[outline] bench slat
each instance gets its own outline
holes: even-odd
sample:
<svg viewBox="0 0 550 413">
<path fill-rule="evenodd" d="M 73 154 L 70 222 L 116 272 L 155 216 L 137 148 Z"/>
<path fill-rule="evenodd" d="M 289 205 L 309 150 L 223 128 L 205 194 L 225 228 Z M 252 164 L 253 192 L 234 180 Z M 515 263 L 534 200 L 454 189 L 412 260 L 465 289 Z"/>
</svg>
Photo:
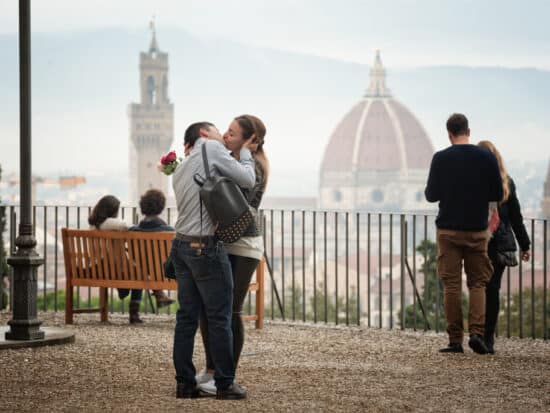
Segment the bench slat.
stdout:
<svg viewBox="0 0 550 413">
<path fill-rule="evenodd" d="M 81 240 L 80 236 L 75 238 L 76 246 L 76 261 L 77 277 L 80 278 L 85 278 L 86 275 L 84 274 L 83 267 L 83 263 L 81 245 Z"/>
<path fill-rule="evenodd" d="M 136 267 L 138 264 L 136 260 L 136 258 L 134 254 L 134 242 L 137 240 L 128 239 L 127 245 L 128 247 L 128 255 L 129 275 L 129 279 L 135 279 L 136 271 Z"/>
<path fill-rule="evenodd" d="M 102 262 L 101 255 L 100 242 L 101 241 L 96 238 L 92 238 L 91 240 L 94 251 L 94 254 L 96 259 L 94 267 L 96 268 L 97 278 L 98 279 L 105 279 L 105 276 L 103 270 L 101 260 Z"/>
<path fill-rule="evenodd" d="M 94 249 L 93 243 L 93 239 L 88 238 L 84 238 L 85 244 L 86 245 L 85 249 L 87 253 L 88 259 L 87 265 L 92 278 L 95 279 L 99 278 L 98 277 L 97 272 L 96 266 L 97 268 L 96 262 L 97 262 Z"/>
<path fill-rule="evenodd" d="M 160 256 L 159 256 L 161 240 L 152 240 L 151 242 L 153 251 L 154 259 L 154 268 L 155 266 L 153 273 L 154 277 L 153 278 L 157 281 L 159 281 L 163 279 L 163 274 L 161 268 Z"/>
<path fill-rule="evenodd" d="M 114 257 L 115 241 L 116 240 L 112 238 L 108 240 L 107 245 L 107 254 L 109 265 L 109 274 L 111 278 L 111 279 L 116 278 L 117 274 L 115 266 Z"/>
<path fill-rule="evenodd" d="M 76 238 L 69 238 L 69 248 L 70 262 L 72 273 L 72 277 L 77 280 L 78 276 L 78 275 L 76 263 L 76 256 L 75 249 L 76 251 L 75 244 Z"/>
<path fill-rule="evenodd" d="M 137 279 L 140 281 L 144 281 L 147 280 L 146 274 L 148 273 L 146 251 L 147 245 L 147 241 L 145 240 L 140 240 L 139 242 L 139 246 L 141 265 L 141 271 L 138 275 Z"/>
<path fill-rule="evenodd" d="M 150 280 L 154 282 L 155 278 L 154 276 L 155 272 L 153 255 L 152 251 L 153 247 L 153 241 L 151 240 L 146 240 L 147 248 L 146 246 L 147 260 L 147 276 L 146 280 Z"/>
<path fill-rule="evenodd" d="M 165 277 L 164 264 L 166 262 L 168 254 L 167 251 L 167 241 L 163 240 L 159 240 L 160 258 L 161 262 L 160 267 L 160 273 L 163 279 Z"/>
</svg>

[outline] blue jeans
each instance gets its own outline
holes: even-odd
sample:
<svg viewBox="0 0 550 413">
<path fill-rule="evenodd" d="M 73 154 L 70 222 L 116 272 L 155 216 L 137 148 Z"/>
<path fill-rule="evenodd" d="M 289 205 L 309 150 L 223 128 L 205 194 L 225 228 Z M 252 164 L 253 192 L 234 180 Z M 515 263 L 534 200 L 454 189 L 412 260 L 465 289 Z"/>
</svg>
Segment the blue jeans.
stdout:
<svg viewBox="0 0 550 413">
<path fill-rule="evenodd" d="M 179 307 L 176 316 L 173 356 L 176 373 L 176 380 L 188 386 L 196 386 L 195 376 L 196 371 L 192 361 L 195 336 L 201 311 L 205 311 L 208 322 L 210 342 L 210 351 L 216 367 L 215 378 L 217 390 L 224 390 L 233 383 L 235 371 L 233 357 L 233 340 L 231 326 L 232 315 L 233 285 L 231 267 L 223 244 L 210 242 L 203 249 L 192 248 L 190 244 L 176 239 L 173 243 L 171 253 L 173 257 L 178 287 L 178 295 Z"/>
</svg>

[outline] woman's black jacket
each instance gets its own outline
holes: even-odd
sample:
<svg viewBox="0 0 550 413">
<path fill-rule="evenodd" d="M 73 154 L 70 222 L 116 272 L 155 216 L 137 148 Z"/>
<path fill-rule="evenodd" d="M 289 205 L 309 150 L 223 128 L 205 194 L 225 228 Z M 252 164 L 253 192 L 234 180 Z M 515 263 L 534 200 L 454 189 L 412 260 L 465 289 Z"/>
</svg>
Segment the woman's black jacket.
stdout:
<svg viewBox="0 0 550 413">
<path fill-rule="evenodd" d="M 517 251 L 516 241 L 515 243 L 514 234 L 520 247 L 521 251 L 526 251 L 530 249 L 530 240 L 526 229 L 523 222 L 523 218 L 519 201 L 517 197 L 515 184 L 512 179 L 508 176 L 510 194 L 507 201 L 499 205 L 498 210 L 500 219 L 500 223 L 489 243 L 489 249 L 499 251 Z"/>
</svg>

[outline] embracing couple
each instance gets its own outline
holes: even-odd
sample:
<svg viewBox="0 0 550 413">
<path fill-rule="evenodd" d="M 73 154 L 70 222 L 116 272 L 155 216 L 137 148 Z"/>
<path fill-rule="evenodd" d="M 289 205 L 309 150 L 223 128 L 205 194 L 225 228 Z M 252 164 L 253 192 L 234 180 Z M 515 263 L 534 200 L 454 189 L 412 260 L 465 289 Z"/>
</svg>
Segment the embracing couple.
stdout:
<svg viewBox="0 0 550 413">
<path fill-rule="evenodd" d="M 231 244 L 224 243 L 215 236 L 216 226 L 201 203 L 196 176 L 206 176 L 203 151 L 207 158 L 210 175 L 230 178 L 242 191 L 253 211 L 258 210 L 266 185 L 269 165 L 263 149 L 266 128 L 260 119 L 251 115 L 243 115 L 235 118 L 223 136 L 211 122 L 200 122 L 190 125 L 185 132 L 184 147 L 186 158 L 173 174 L 173 187 L 177 201 L 178 217 L 175 227 L 176 233 L 171 254 L 175 268 L 178 290 L 179 309 L 176 316 L 173 356 L 176 373 L 178 398 L 194 398 L 204 394 L 215 394 L 218 399 L 246 399 L 247 391 L 235 382 L 235 372 L 244 342 L 244 328 L 241 316 L 242 309 L 251 278 L 263 255 L 263 240 L 255 219 L 240 238 Z M 192 359 L 196 329 L 200 325 L 206 356 L 206 367 L 197 375 Z"/>
</svg>

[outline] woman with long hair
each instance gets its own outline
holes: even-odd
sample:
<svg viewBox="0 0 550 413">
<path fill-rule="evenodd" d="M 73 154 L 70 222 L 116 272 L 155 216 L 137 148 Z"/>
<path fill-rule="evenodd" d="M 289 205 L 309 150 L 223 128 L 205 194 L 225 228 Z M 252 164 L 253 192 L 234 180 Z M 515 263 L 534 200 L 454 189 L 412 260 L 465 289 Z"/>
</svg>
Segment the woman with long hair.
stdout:
<svg viewBox="0 0 550 413">
<path fill-rule="evenodd" d="M 484 339 L 487 348 L 490 354 L 494 354 L 494 336 L 498 320 L 499 308 L 499 294 L 503 272 L 507 266 L 518 265 L 514 254 L 517 250 L 516 238 L 521 250 L 520 256 L 523 261 L 528 261 L 530 257 L 530 240 L 524 224 L 519 201 L 517 197 L 515 185 L 511 177 L 507 174 L 502 157 L 492 142 L 484 140 L 479 142 L 478 146 L 485 148 L 495 155 L 498 163 L 503 185 L 503 198 L 498 204 L 499 225 L 489 241 L 488 253 L 494 269 L 492 277 L 486 287 L 486 315 Z"/>
<path fill-rule="evenodd" d="M 237 368 L 244 342 L 244 325 L 242 319 L 242 309 L 252 276 L 263 256 L 264 251 L 263 238 L 256 220 L 248 228 L 240 239 L 233 243 L 225 244 L 231 264 L 234 284 L 233 297 L 232 329 L 233 335 L 233 347 L 235 368 Z M 255 162 L 256 182 L 253 188 L 249 190 L 242 190 L 251 207 L 257 212 L 266 188 L 269 171 L 269 162 L 263 149 L 266 129 L 264 124 L 258 117 L 251 115 L 241 115 L 234 119 L 223 136 L 226 147 L 231 151 L 234 157 L 238 159 L 240 150 L 245 142 L 254 136 L 257 147 L 253 154 Z M 206 354 L 206 367 L 197 375 L 197 382 L 199 389 L 208 394 L 217 394 L 213 376 L 215 369 L 209 349 L 208 328 L 206 317 L 202 314 L 200 322 L 200 327 Z"/>
<path fill-rule="evenodd" d="M 129 227 L 124 221 L 118 218 L 118 214 L 120 205 L 120 201 L 114 195 L 104 195 L 97 203 L 94 207 L 88 219 L 90 229 L 94 229 L 108 231 L 128 231 Z M 139 310 L 142 297 L 142 289 L 132 289 L 129 307 L 129 321 L 131 324 L 142 323 L 139 314 Z M 118 289 L 118 294 L 120 299 L 124 298 L 130 293 L 128 289 Z"/>
</svg>

